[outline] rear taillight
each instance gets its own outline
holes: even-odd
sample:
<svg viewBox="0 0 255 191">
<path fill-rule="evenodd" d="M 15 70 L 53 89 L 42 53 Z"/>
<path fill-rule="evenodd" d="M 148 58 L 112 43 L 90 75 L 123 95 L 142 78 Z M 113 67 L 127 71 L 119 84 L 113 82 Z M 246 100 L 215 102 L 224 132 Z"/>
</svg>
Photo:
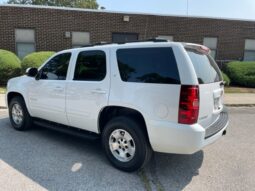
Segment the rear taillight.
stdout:
<svg viewBox="0 0 255 191">
<path fill-rule="evenodd" d="M 181 87 L 180 98 L 179 107 L 179 111 L 178 122 L 182 124 L 192 124 L 196 123 L 198 119 L 199 109 L 199 88 L 198 86 L 188 85 L 182 85 Z"/>
</svg>

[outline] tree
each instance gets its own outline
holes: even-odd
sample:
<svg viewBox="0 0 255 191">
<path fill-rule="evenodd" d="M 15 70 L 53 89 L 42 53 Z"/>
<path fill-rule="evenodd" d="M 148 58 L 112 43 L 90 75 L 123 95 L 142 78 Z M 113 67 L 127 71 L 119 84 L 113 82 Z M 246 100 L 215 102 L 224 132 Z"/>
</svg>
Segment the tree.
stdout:
<svg viewBox="0 0 255 191">
<path fill-rule="evenodd" d="M 94 9 L 98 9 L 99 6 L 97 2 L 95 1 L 97 0 L 78 0 L 76 6 L 77 7 L 85 8 Z"/>
<path fill-rule="evenodd" d="M 32 0 L 10 0 L 6 3 L 11 4 L 32 4 Z"/>
<path fill-rule="evenodd" d="M 8 0 L 7 4 L 20 4 L 33 5 L 37 5 L 54 6 L 68 7 L 79 8 L 97 9 L 98 9 L 99 6 L 96 0 L 71 0 L 73 1 L 65 0 Z"/>
</svg>

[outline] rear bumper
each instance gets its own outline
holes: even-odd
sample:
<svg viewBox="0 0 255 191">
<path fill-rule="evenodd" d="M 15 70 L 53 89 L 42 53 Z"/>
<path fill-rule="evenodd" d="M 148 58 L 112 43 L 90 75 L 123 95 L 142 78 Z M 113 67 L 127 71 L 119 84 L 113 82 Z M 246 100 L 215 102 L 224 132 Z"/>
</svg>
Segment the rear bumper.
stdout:
<svg viewBox="0 0 255 191">
<path fill-rule="evenodd" d="M 219 117 L 216 122 L 209 126 L 210 127 L 205 128 L 198 124 L 190 125 L 186 125 L 167 122 L 157 121 L 149 121 L 148 126 L 148 132 L 151 145 L 154 151 L 159 152 L 169 153 L 184 154 L 192 154 L 200 150 L 204 147 L 214 142 L 220 138 L 226 130 L 229 122 L 228 118 L 228 114 L 226 110 L 224 110 Z"/>
</svg>

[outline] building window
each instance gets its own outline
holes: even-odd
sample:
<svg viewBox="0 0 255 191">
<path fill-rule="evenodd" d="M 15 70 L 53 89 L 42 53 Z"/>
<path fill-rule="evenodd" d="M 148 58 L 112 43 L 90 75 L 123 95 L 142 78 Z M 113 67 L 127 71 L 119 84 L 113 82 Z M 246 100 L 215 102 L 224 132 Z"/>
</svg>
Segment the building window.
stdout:
<svg viewBox="0 0 255 191">
<path fill-rule="evenodd" d="M 16 48 L 16 52 L 19 58 L 23 58 L 28 54 L 34 52 L 35 52 L 35 31 L 32 29 L 15 29 L 15 36 Z"/>
<path fill-rule="evenodd" d="M 90 44 L 90 33 L 88 32 L 72 32 L 72 47 L 75 48 L 84 46 Z"/>
<path fill-rule="evenodd" d="M 246 61 L 255 61 L 255 39 L 247 39 L 245 40 L 245 44 L 244 59 Z"/>
<path fill-rule="evenodd" d="M 160 35 L 155 38 L 157 39 L 164 39 L 169 41 L 173 41 L 173 36 L 161 35 Z"/>
<path fill-rule="evenodd" d="M 217 52 L 217 47 L 218 39 L 214 37 L 205 37 L 203 41 L 203 44 L 209 48 L 211 49 L 211 55 L 215 60 Z"/>
<path fill-rule="evenodd" d="M 121 43 L 128 42 L 137 41 L 138 39 L 138 34 L 136 33 L 112 33 L 112 42 L 115 43 Z"/>
</svg>

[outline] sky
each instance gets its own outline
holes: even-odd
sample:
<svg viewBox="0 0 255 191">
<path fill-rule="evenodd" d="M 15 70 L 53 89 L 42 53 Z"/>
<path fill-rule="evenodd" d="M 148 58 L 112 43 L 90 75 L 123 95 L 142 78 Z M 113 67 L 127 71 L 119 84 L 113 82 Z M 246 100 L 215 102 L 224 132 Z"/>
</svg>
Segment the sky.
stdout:
<svg viewBox="0 0 255 191">
<path fill-rule="evenodd" d="M 100 6 L 105 6 L 106 10 L 115 11 L 133 12 L 146 13 L 158 14 L 175 15 L 184 15 L 195 16 L 211 17 L 228 18 L 247 19 L 251 20 L 255 20 L 255 0 L 97 0 Z M 6 2 L 6 0 L 0 0 L 0 4 Z M 189 8 L 187 12 L 187 7 Z M 188 1 L 188 7 L 187 5 Z"/>
<path fill-rule="evenodd" d="M 192 16 L 218 17 L 235 18 L 248 19 L 255 20 L 255 0 L 96 0 L 100 5 L 106 7 L 107 10 L 125 11 L 132 12 L 140 12 L 161 14 L 178 15 L 187 15 L 187 2 L 189 2 L 188 14 Z"/>
</svg>

